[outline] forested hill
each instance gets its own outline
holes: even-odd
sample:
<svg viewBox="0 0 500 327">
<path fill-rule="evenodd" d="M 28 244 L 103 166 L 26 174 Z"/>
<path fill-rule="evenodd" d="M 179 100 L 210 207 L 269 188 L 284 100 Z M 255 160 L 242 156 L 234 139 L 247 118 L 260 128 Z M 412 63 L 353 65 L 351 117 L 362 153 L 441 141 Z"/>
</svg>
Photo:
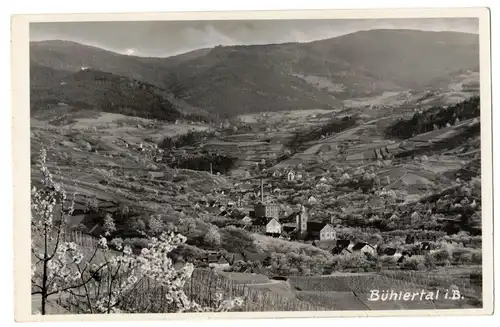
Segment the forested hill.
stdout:
<svg viewBox="0 0 500 327">
<path fill-rule="evenodd" d="M 422 112 L 416 112 L 410 120 L 401 120 L 388 127 L 385 134 L 389 137 L 394 137 L 402 139 L 406 139 L 418 134 L 425 133 L 440 128 L 446 127 L 447 124 L 452 125 L 461 120 L 480 117 L 480 99 L 478 95 L 457 104 L 445 107 L 439 106 L 433 107 Z"/>
</svg>

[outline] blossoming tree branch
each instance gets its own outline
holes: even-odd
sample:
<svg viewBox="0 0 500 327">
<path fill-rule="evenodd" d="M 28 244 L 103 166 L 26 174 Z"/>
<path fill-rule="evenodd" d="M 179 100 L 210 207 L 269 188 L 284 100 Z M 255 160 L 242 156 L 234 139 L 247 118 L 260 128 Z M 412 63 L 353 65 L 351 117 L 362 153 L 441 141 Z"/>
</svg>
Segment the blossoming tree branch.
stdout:
<svg viewBox="0 0 500 327">
<path fill-rule="evenodd" d="M 73 213 L 76 193 L 69 200 L 62 183 L 56 183 L 47 165 L 47 151 L 42 149 L 39 163 L 39 167 L 42 174 L 41 187 L 32 186 L 31 195 L 32 271 L 31 275 L 32 295 L 41 297 L 41 314 L 46 314 L 49 301 L 56 297 L 63 298 L 81 313 L 100 313 L 137 312 L 145 311 L 143 307 L 123 306 L 129 294 L 145 279 L 153 280 L 163 290 L 165 298 L 172 312 L 205 312 L 212 311 L 219 312 L 232 310 L 242 304 L 242 298 L 223 299 L 223 293 L 219 292 L 210 306 L 202 306 L 188 298 L 184 291 L 185 284 L 190 279 L 194 269 L 193 264 L 187 263 L 180 269 L 176 269 L 168 254 L 187 239 L 182 235 L 171 232 L 163 233 L 156 237 L 150 237 L 148 247 L 142 249 L 140 255 L 134 255 L 129 246 L 124 246 L 121 239 L 108 240 L 110 233 L 115 228 L 112 216 L 107 215 L 103 223 L 104 233 L 90 253 L 73 242 L 66 242 L 63 234 L 68 233 L 67 222 Z"/>
</svg>

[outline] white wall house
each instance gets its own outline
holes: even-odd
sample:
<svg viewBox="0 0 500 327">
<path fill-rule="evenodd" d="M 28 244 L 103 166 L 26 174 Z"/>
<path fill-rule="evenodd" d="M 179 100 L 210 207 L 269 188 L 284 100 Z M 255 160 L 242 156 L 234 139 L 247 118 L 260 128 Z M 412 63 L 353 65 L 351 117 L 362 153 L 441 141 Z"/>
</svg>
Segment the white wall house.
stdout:
<svg viewBox="0 0 500 327">
<path fill-rule="evenodd" d="M 320 240 L 335 240 L 336 238 L 336 232 L 333 227 L 332 225 L 328 224 L 321 229 L 320 234 Z"/>
<path fill-rule="evenodd" d="M 282 230 L 281 224 L 277 220 L 273 218 L 267 223 L 266 228 L 266 233 L 277 234 L 281 234 Z"/>
</svg>

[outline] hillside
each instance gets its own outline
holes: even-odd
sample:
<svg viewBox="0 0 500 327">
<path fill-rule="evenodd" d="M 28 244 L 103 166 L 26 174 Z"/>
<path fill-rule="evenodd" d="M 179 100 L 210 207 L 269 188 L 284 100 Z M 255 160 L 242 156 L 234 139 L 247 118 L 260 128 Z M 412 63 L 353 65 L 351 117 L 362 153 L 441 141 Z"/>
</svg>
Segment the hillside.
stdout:
<svg viewBox="0 0 500 327">
<path fill-rule="evenodd" d="M 94 109 L 104 112 L 118 113 L 142 117 L 151 117 L 171 121 L 178 118 L 182 115 L 168 99 L 165 91 L 155 86 L 125 77 L 106 72 L 89 69 L 80 71 L 76 73 L 66 73 L 45 67 L 33 65 L 31 71 L 31 93 L 30 100 L 32 112 L 47 109 L 58 105 L 73 107 L 79 109 Z"/>
<path fill-rule="evenodd" d="M 479 35 L 453 32 L 435 32 L 408 30 L 371 30 L 369 31 L 362 31 L 330 39 L 310 43 L 309 47 L 327 57 L 334 57 L 348 61 L 351 66 L 357 68 L 378 81 L 393 82 L 405 88 L 411 88 L 432 87 L 433 80 L 460 70 L 467 69 L 478 70 L 479 64 Z"/>
<path fill-rule="evenodd" d="M 421 113 L 418 112 L 414 114 L 411 120 L 402 120 L 398 121 L 386 129 L 386 134 L 389 136 L 401 138 L 408 138 L 415 135 L 428 132 L 454 124 L 455 124 L 463 120 L 480 117 L 480 104 L 479 97 L 471 97 L 470 99 L 448 107 L 433 107 Z"/>
<path fill-rule="evenodd" d="M 156 69 L 155 65 L 151 65 L 145 62 L 145 58 L 135 57 L 116 53 L 95 47 L 82 44 L 70 41 L 55 40 L 51 41 L 30 42 L 30 56 L 31 64 L 36 64 L 59 70 L 73 71 L 74 72 L 79 71 L 82 67 L 86 67 L 125 76 L 143 81 L 160 86 L 163 84 L 164 74 Z"/>
<path fill-rule="evenodd" d="M 294 43 L 242 46 L 218 46 L 212 49 L 202 49 L 167 58 L 144 58 L 124 55 L 68 41 L 47 41 L 31 43 L 31 63 L 59 70 L 75 71 L 85 67 L 125 76 L 158 86 L 175 95 L 178 100 L 213 113 L 232 115 L 247 113 L 300 109 L 328 109 L 342 107 L 342 100 L 376 95 L 389 91 L 434 89 L 453 84 L 460 71 L 478 71 L 479 61 L 478 35 L 450 32 L 428 32 L 412 30 L 372 30 L 358 32 L 334 38 L 306 43 Z"/>
</svg>

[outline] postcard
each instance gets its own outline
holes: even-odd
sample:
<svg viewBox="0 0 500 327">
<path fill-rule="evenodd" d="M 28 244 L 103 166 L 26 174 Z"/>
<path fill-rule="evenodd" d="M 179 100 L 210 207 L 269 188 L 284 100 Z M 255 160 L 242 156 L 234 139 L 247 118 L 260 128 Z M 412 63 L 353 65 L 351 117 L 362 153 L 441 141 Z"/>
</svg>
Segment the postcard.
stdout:
<svg viewBox="0 0 500 327">
<path fill-rule="evenodd" d="M 17 321 L 121 320 L 432 315 L 487 315 L 493 312 L 493 234 L 490 22 L 487 8 L 415 9 L 95 14 L 16 15 L 12 20 L 12 52 L 14 168 L 15 308 Z"/>
</svg>

